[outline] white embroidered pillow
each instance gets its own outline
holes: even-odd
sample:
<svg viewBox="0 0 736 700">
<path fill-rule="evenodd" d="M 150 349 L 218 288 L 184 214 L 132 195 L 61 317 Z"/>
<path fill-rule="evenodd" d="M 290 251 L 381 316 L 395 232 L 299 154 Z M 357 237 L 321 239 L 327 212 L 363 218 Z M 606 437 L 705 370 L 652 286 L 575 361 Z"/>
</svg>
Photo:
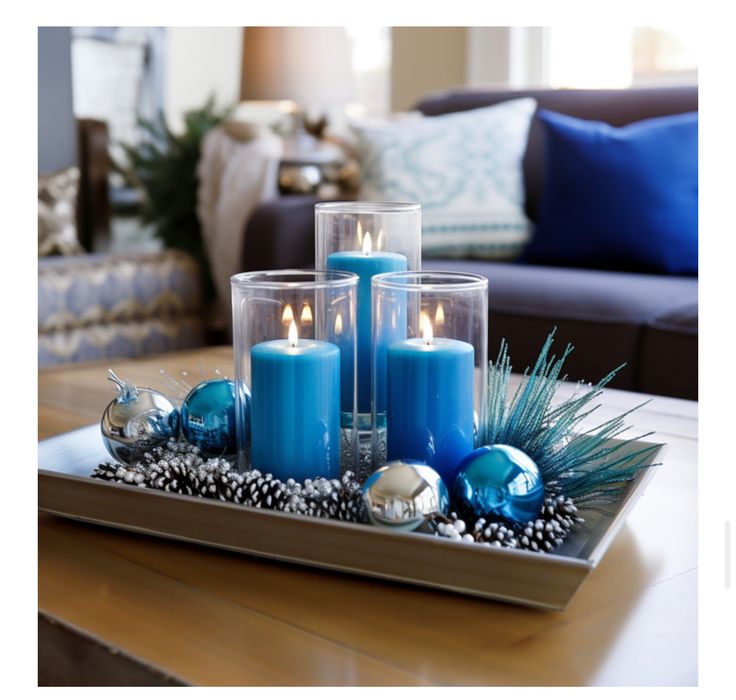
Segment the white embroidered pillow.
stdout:
<svg viewBox="0 0 736 700">
<path fill-rule="evenodd" d="M 362 168 L 362 184 L 359 198 L 363 200 L 419 202 L 422 206 L 422 252 L 427 257 L 472 257 L 492 259 L 513 259 L 519 255 L 530 237 L 530 223 L 524 212 L 524 188 L 522 162 L 536 102 L 530 98 L 523 98 L 480 109 L 380 125 L 353 126 L 358 139 Z"/>
</svg>

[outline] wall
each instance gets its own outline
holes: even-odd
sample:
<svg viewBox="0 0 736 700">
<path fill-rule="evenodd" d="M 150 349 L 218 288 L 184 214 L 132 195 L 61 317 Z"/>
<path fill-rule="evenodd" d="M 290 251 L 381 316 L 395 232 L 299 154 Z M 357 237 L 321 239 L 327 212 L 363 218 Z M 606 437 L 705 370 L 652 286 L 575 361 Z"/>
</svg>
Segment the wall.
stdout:
<svg viewBox="0 0 736 700">
<path fill-rule="evenodd" d="M 514 28 L 504 27 L 467 27 L 466 79 L 465 84 L 472 87 L 489 86 L 507 87 L 511 70 L 511 55 L 513 40 L 512 33 Z"/>
<path fill-rule="evenodd" d="M 39 27 L 38 33 L 38 173 L 50 172 L 77 163 L 76 142 L 76 126 L 73 112 L 71 58 L 71 35 L 69 27 Z"/>
<path fill-rule="evenodd" d="M 509 86 L 512 67 L 512 52 L 516 44 L 513 27 L 394 27 L 392 33 L 391 102 L 392 110 L 408 110 L 422 97 L 429 93 L 453 88 L 490 86 L 504 88 Z"/>
<path fill-rule="evenodd" d="M 445 89 L 465 84 L 466 78 L 467 33 L 465 27 L 393 27 L 392 32 L 391 101 L 391 111 L 402 111 L 410 109 L 421 97 L 429 92 Z"/>
<path fill-rule="evenodd" d="M 236 103 L 239 99 L 242 52 L 242 27 L 172 27 L 167 29 L 165 81 L 166 89 L 165 110 L 170 127 L 175 130 L 182 129 L 184 112 L 191 109 L 201 107 L 210 95 L 214 93 L 218 106 L 228 106 Z"/>
</svg>

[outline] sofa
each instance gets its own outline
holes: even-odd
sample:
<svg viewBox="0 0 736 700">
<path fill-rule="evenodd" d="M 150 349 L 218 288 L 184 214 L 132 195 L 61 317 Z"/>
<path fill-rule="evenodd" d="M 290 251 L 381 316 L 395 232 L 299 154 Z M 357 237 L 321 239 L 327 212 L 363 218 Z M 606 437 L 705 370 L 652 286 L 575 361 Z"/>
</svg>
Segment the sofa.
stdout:
<svg viewBox="0 0 736 700">
<path fill-rule="evenodd" d="M 89 254 L 40 258 L 38 265 L 38 368 L 61 364 L 141 356 L 198 347 L 205 343 L 205 333 L 199 267 L 192 257 L 180 251 L 167 250 L 157 253 L 129 254 Z"/>
<path fill-rule="evenodd" d="M 423 259 L 423 268 L 467 271 L 483 275 L 489 279 L 489 358 L 495 358 L 502 338 L 507 339 L 514 370 L 520 372 L 532 364 L 546 335 L 556 327 L 556 348 L 559 353 L 569 341 L 575 348 L 566 363 L 568 379 L 595 382 L 617 366 L 624 364 L 610 385 L 621 389 L 697 400 L 698 384 L 698 278 L 611 270 L 568 268 L 485 260 Z M 539 107 L 584 119 L 597 120 L 620 126 L 651 117 L 698 111 L 697 87 L 674 87 L 618 90 L 451 91 L 428 96 L 415 107 L 428 117 L 481 107 L 524 96 L 536 98 Z M 245 226 L 242 265 L 243 271 L 314 266 L 314 198 L 295 196 L 268 202 L 256 210 Z M 541 128 L 536 116 L 531 127 L 523 163 L 527 214 L 534 223 L 542 191 L 544 158 Z"/>
<path fill-rule="evenodd" d="M 172 250 L 150 253 L 108 254 L 87 252 L 96 244 L 105 244 L 110 234 L 110 205 L 108 187 L 109 158 L 106 124 L 93 120 L 76 120 L 76 156 L 73 160 L 56 164 L 64 172 L 71 167 L 79 172 L 75 201 L 72 207 L 76 220 L 74 254 L 41 255 L 38 260 L 38 367 L 140 356 L 202 346 L 206 340 L 200 270 L 196 260 L 184 252 Z M 54 177 L 54 172 L 38 174 Z"/>
</svg>

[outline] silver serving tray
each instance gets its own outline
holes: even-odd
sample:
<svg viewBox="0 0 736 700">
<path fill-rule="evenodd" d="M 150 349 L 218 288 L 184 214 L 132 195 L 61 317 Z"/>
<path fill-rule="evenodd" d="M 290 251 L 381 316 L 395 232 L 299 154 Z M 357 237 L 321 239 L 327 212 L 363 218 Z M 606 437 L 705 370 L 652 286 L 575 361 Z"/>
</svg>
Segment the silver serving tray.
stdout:
<svg viewBox="0 0 736 700">
<path fill-rule="evenodd" d="M 552 554 L 518 551 L 448 540 L 421 533 L 389 531 L 382 528 L 281 513 L 98 480 L 89 477 L 97 463 L 110 460 L 100 437 L 99 424 L 95 424 L 39 442 L 39 509 L 58 516 L 295 563 L 453 591 L 459 593 L 554 610 L 563 610 L 591 570 L 598 565 L 633 505 L 656 472 L 656 468 L 643 470 L 627 489 L 620 501 L 610 506 L 611 515 L 583 511 L 586 522 Z M 630 449 L 657 444 L 650 461 L 661 461 L 663 444 L 635 441 Z"/>
</svg>

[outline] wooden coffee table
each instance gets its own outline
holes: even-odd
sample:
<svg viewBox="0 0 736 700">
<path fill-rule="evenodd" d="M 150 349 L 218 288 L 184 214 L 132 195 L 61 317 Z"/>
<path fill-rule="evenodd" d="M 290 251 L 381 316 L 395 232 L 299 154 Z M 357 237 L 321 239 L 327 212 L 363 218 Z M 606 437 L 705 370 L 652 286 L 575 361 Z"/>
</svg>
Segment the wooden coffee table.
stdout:
<svg viewBox="0 0 736 700">
<path fill-rule="evenodd" d="M 670 445 L 660 468 L 600 566 L 588 578 L 564 613 L 546 612 L 409 586 L 295 566 L 39 515 L 39 682 L 46 684 L 165 685 L 696 685 L 697 677 L 697 402 L 655 397 L 629 419 L 639 433 L 655 430 L 654 438 Z M 105 377 L 108 366 L 141 385 L 164 388 L 159 369 L 175 374 L 185 369 L 232 372 L 232 348 L 221 347 L 149 358 L 50 369 L 39 372 L 39 440 L 98 421 L 113 393 Z M 600 410 L 585 425 L 590 427 L 648 398 L 640 394 L 607 389 Z"/>
</svg>

